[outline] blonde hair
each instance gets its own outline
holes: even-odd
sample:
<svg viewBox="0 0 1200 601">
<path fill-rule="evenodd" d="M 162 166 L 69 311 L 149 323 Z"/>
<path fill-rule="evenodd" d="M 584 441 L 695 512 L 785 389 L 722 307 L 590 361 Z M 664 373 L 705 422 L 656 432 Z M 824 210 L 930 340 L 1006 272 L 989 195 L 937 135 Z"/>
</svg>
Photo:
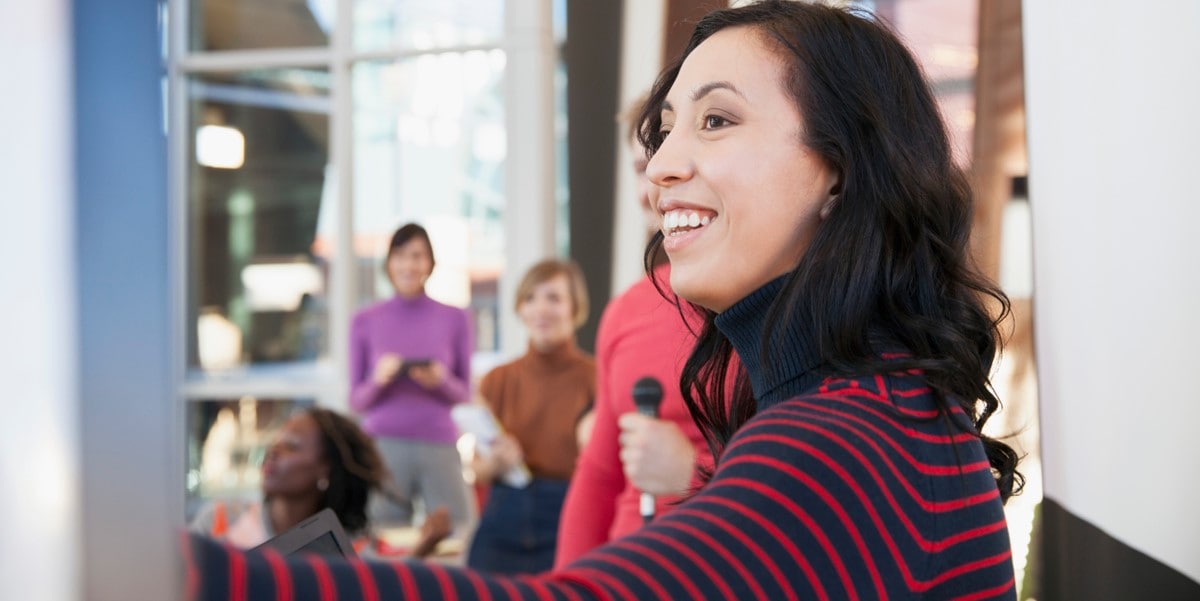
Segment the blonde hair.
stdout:
<svg viewBox="0 0 1200 601">
<path fill-rule="evenodd" d="M 553 258 L 543 260 L 534 265 L 526 272 L 517 288 L 514 301 L 514 309 L 518 310 L 525 298 L 532 293 L 533 288 L 560 275 L 567 276 L 571 296 L 574 308 L 574 324 L 576 329 L 586 322 L 590 308 L 586 282 L 582 271 L 576 262 L 568 259 L 559 259 Z"/>
</svg>

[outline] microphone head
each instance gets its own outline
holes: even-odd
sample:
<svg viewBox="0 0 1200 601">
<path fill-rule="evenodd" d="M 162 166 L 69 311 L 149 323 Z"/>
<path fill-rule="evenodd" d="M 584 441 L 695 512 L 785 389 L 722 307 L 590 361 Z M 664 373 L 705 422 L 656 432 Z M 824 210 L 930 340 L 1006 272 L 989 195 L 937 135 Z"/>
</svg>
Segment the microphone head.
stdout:
<svg viewBox="0 0 1200 601">
<path fill-rule="evenodd" d="M 663 395 L 663 388 L 660 382 L 655 378 L 651 376 L 645 376 L 638 380 L 634 385 L 632 391 L 633 399 L 639 413 L 657 418 L 659 407 L 661 403 Z"/>
</svg>

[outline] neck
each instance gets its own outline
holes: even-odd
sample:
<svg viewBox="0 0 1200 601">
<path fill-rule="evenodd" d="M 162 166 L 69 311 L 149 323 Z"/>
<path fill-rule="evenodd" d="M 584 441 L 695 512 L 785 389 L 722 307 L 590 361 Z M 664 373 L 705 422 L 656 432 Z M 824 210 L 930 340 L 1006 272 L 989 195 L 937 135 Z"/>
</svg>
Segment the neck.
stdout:
<svg viewBox="0 0 1200 601">
<path fill-rule="evenodd" d="M 528 354 L 541 363 L 556 363 L 576 353 L 575 336 L 572 336 L 564 341 L 541 343 L 540 344 L 530 340 Z"/>
<path fill-rule="evenodd" d="M 287 531 L 305 519 L 318 512 L 321 508 L 320 496 L 308 495 L 297 497 L 287 497 L 279 495 L 275 495 L 267 498 L 265 504 L 268 518 L 272 528 L 276 534 Z"/>
</svg>

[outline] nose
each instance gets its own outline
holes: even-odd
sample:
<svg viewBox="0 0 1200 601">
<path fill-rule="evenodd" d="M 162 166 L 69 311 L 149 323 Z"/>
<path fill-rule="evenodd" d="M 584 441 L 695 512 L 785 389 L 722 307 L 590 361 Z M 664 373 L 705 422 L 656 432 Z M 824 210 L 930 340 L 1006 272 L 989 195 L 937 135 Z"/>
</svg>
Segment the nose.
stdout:
<svg viewBox="0 0 1200 601">
<path fill-rule="evenodd" d="M 694 175 L 694 166 L 687 149 L 686 132 L 671 132 L 663 141 L 658 149 L 647 163 L 646 176 L 655 186 L 666 188 L 673 186 L 688 180 Z"/>
</svg>

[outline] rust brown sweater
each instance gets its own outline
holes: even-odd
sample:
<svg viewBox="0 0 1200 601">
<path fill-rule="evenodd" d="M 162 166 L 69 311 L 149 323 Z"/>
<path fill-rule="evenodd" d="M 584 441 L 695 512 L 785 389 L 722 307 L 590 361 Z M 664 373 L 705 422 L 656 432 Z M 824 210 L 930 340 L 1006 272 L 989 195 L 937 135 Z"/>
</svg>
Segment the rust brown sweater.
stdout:
<svg viewBox="0 0 1200 601">
<path fill-rule="evenodd" d="M 479 391 L 506 431 L 517 439 L 523 450 L 526 462 L 534 477 L 567 480 L 573 472 L 578 454 L 575 431 L 576 421 L 593 401 L 595 394 L 595 366 L 593 358 L 579 349 L 573 341 L 544 354 L 530 347 L 525 355 L 509 363 L 496 367 L 482 378 Z"/>
</svg>

